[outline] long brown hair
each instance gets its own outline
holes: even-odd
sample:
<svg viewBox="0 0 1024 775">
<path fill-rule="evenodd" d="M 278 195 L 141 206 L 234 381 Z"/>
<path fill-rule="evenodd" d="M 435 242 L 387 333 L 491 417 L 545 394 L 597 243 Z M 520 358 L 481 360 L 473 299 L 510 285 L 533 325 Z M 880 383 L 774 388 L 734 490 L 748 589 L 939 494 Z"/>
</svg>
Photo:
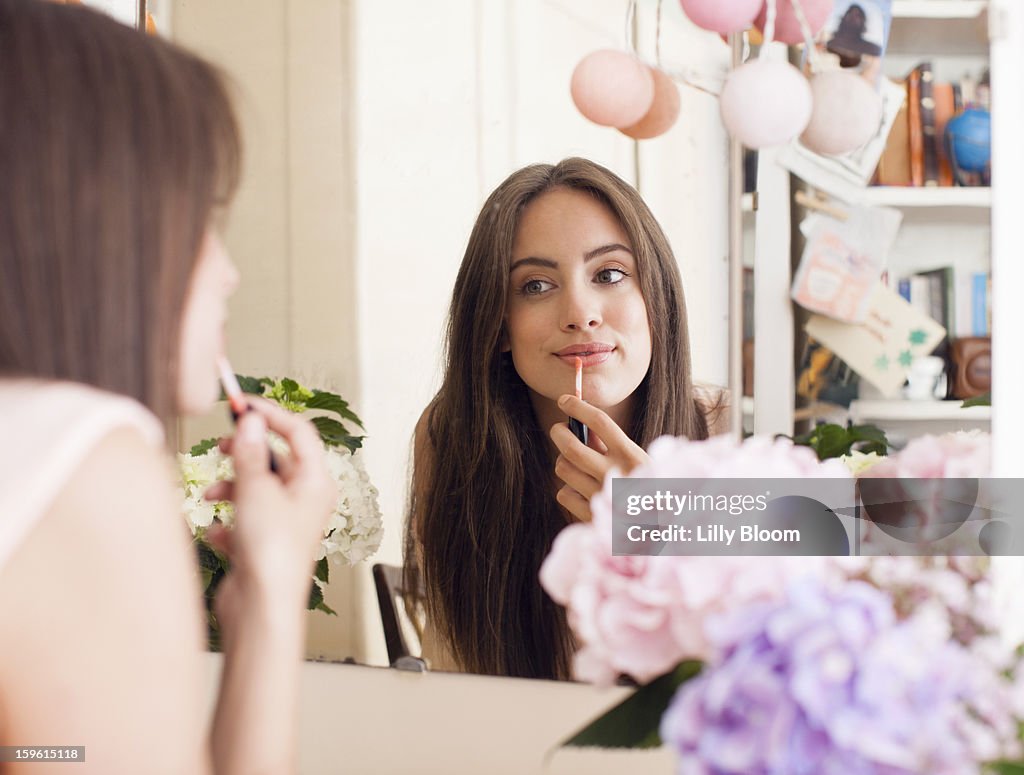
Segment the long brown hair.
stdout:
<svg viewBox="0 0 1024 775">
<path fill-rule="evenodd" d="M 461 666 L 470 672 L 561 679 L 570 676 L 573 642 L 562 610 L 541 589 L 537 574 L 556 534 L 567 525 L 567 518 L 555 500 L 547 434 L 534 415 L 527 388 L 501 346 L 513 243 L 524 207 L 541 194 L 559 186 L 585 192 L 609 207 L 628 234 L 651 327 L 652 353 L 650 368 L 636 392 L 629 436 L 643 447 L 664 433 L 700 439 L 708 437 L 707 419 L 693 395 L 685 304 L 678 267 L 664 233 L 637 192 L 612 172 L 586 159 L 569 158 L 556 165 L 535 164 L 513 173 L 489 196 L 475 224 L 456 281 L 447 324 L 445 377 L 427 412 L 427 443 L 433 454 L 419 457 L 421 468 L 414 471 L 406 545 L 407 589 L 424 588 L 428 618 Z"/>
<path fill-rule="evenodd" d="M 0 0 L 0 337 L 0 376 L 27 376 L 78 381 L 138 399 L 166 421 L 176 412 L 181 319 L 193 267 L 214 208 L 230 196 L 237 181 L 240 158 L 239 134 L 222 76 L 204 61 L 167 42 L 144 35 L 86 7 L 28 0 Z"/>
</svg>

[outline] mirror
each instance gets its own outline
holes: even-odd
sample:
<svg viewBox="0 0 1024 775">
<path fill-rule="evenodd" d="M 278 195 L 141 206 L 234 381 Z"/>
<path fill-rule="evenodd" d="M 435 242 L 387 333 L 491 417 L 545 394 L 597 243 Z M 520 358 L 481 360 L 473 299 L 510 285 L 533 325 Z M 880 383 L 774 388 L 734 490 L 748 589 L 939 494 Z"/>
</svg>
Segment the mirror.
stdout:
<svg viewBox="0 0 1024 775">
<path fill-rule="evenodd" d="M 443 326 L 454 280 L 474 220 L 486 197 L 510 172 L 527 164 L 578 155 L 593 159 L 636 185 L 669 237 L 681 270 L 687 300 L 694 379 L 722 387 L 729 381 L 729 146 L 712 93 L 730 64 L 729 46 L 688 24 L 677 3 L 641 0 L 631 16 L 618 1 L 533 0 L 439 4 L 271 2 L 256 7 L 237 0 L 202 5 L 178 0 L 150 0 L 158 30 L 220 64 L 234 80 L 246 144 L 246 168 L 227 231 L 227 243 L 245 278 L 233 307 L 230 353 L 240 373 L 294 377 L 342 393 L 366 422 L 365 463 L 379 492 L 387 534 L 376 561 L 399 565 L 411 437 L 416 421 L 439 385 Z M 665 137 L 637 142 L 587 121 L 574 108 L 567 89 L 573 68 L 585 54 L 598 48 L 635 49 L 647 62 L 660 62 L 680 85 L 681 119 Z M 794 224 L 804 213 L 792 203 L 797 187 L 772 150 L 742 159 L 748 184 L 741 200 L 742 253 L 748 287 L 761 300 L 787 298 L 800 247 Z M 990 190 L 921 188 L 894 200 L 869 189 L 869 202 L 903 210 L 903 226 L 892 255 L 910 256 L 899 271 L 929 270 L 915 255 L 949 251 L 964 255 L 970 268 L 988 264 Z M 366 563 L 333 576 L 326 600 L 339 616 L 311 615 L 310 655 L 386 664 L 373 583 Z M 926 36 L 949 58 L 936 71 L 942 79 L 985 66 L 989 52 L 978 19 L 951 21 L 896 18 L 882 72 L 892 77 L 907 73 L 930 52 L 920 49 Z M 796 381 L 791 369 L 770 367 L 752 371 L 743 423 L 746 431 L 793 433 Z M 749 289 L 744 301 L 746 334 L 772 330 L 772 345 L 758 351 L 761 364 L 789 363 L 798 326 L 787 303 L 757 305 Z M 184 425 L 182 444 L 227 429 L 221 417 Z M 856 421 L 890 422 L 867 403 Z M 951 241 L 935 240 L 937 219 Z M 991 410 L 976 419 L 984 428 Z"/>
<path fill-rule="evenodd" d="M 624 3 L 608 0 L 585 4 L 541 0 L 447 4 L 243 2 L 191 3 L 180 0 L 150 0 L 160 32 L 220 64 L 234 80 L 246 147 L 244 176 L 226 231 L 228 246 L 244 280 L 233 302 L 229 349 L 235 368 L 244 374 L 290 376 L 343 394 L 366 423 L 364 456 L 385 516 L 386 538 L 376 558 L 351 570 L 334 569 L 326 600 L 339 616 L 310 613 L 310 656 L 387 664 L 369 563 L 400 564 L 410 445 L 414 425 L 439 384 L 442 331 L 454 280 L 473 223 L 487 194 L 511 172 L 527 164 L 579 155 L 603 164 L 640 189 L 673 244 L 682 273 L 689 316 L 694 377 L 713 386 L 726 384 L 727 139 L 718 120 L 716 97 L 695 88 L 681 88 L 681 120 L 665 137 L 639 142 L 586 121 L 574 108 L 567 86 L 575 64 L 592 49 L 625 47 Z M 721 41 L 690 26 L 676 3 L 643 2 L 628 27 L 631 41 L 644 56 L 682 67 L 702 63 L 694 78 L 712 77 L 728 66 L 729 50 Z M 227 429 L 222 417 L 184 424 L 182 445 Z"/>
</svg>

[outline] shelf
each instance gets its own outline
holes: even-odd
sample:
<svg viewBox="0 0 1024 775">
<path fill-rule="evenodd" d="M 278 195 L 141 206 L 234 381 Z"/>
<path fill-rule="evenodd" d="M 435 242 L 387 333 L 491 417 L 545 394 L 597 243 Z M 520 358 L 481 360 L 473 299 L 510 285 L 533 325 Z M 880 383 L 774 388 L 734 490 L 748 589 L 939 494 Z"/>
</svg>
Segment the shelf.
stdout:
<svg viewBox="0 0 1024 775">
<path fill-rule="evenodd" d="M 949 57 L 971 56 L 985 58 L 988 54 L 988 3 L 984 0 L 896 0 L 893 4 L 893 18 L 888 45 L 887 58 L 900 55 L 925 58 L 936 56 Z"/>
<path fill-rule="evenodd" d="M 976 422 L 991 420 L 991 407 L 982 406 L 963 408 L 960 400 L 939 401 L 883 400 L 854 400 L 850 406 L 850 417 L 855 422 L 890 421 L 959 421 Z"/>
<path fill-rule="evenodd" d="M 863 204 L 896 207 L 969 207 L 986 208 L 991 206 L 992 200 L 991 188 L 983 187 L 896 187 L 874 186 L 865 188 L 862 199 Z M 945 2 L 945 0 L 933 0 L 933 2 Z"/>
<path fill-rule="evenodd" d="M 979 17 L 985 10 L 988 4 L 987 0 L 894 0 L 892 7 L 893 19 L 971 19 Z"/>
</svg>

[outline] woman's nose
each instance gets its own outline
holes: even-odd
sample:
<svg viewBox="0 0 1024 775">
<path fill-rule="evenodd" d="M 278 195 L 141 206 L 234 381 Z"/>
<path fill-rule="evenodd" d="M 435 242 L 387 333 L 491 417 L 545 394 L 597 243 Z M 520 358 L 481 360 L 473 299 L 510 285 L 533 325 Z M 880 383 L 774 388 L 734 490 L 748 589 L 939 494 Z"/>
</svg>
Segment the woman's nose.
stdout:
<svg viewBox="0 0 1024 775">
<path fill-rule="evenodd" d="M 594 329 L 601 325 L 602 317 L 598 295 L 588 289 L 579 289 L 567 288 L 563 297 L 564 301 L 560 325 L 563 331 L 578 331 Z"/>
</svg>

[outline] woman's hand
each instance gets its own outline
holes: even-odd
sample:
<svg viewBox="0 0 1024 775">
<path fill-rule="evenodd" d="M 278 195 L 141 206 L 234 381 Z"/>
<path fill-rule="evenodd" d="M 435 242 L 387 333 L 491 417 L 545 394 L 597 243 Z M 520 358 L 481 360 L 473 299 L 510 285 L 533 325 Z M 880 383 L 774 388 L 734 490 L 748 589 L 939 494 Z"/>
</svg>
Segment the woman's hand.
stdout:
<svg viewBox="0 0 1024 775">
<path fill-rule="evenodd" d="M 583 445 L 569 429 L 568 423 L 558 423 L 551 428 L 550 435 L 560 453 L 555 464 L 555 474 L 566 484 L 557 493 L 557 501 L 572 514 L 582 521 L 591 521 L 590 500 L 602 488 L 605 477 L 613 467 L 627 474 L 637 466 L 649 460 L 647 453 L 629 438 L 623 430 L 602 410 L 584 402 L 569 393 L 558 398 L 558 406 L 565 414 L 582 422 L 589 427 L 589 446 Z"/>
<path fill-rule="evenodd" d="M 232 500 L 236 511 L 235 525 L 231 530 L 219 529 L 207 534 L 210 541 L 228 556 L 233 568 L 218 592 L 217 609 L 230 619 L 238 606 L 244 607 L 255 597 L 257 603 L 283 597 L 286 605 L 294 604 L 303 611 L 309 591 L 316 548 L 337 499 L 336 489 L 328 473 L 322 444 L 313 424 L 266 400 L 247 397 L 253 409 L 239 417 L 236 435 L 220 445 L 233 456 L 235 481 L 216 483 L 204 495 L 208 500 Z M 266 433 L 268 429 L 282 437 L 290 449 L 290 455 L 276 455 L 277 474 L 269 470 L 270 451 Z"/>
</svg>

